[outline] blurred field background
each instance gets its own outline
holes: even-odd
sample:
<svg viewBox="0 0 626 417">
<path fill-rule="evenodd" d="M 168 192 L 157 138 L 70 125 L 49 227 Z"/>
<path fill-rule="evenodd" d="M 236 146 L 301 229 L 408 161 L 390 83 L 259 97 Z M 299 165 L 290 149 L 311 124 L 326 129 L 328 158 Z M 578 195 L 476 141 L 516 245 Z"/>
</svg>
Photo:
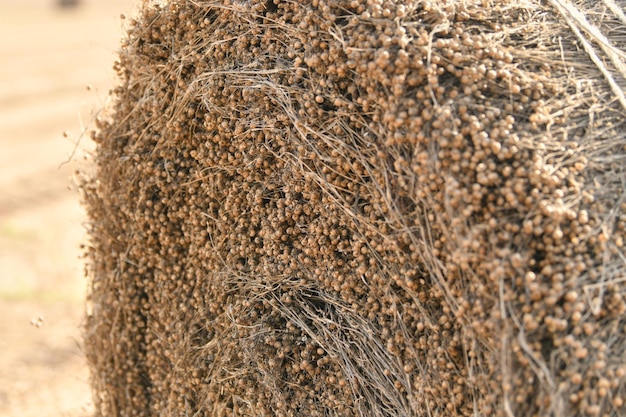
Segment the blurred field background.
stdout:
<svg viewBox="0 0 626 417">
<path fill-rule="evenodd" d="M 112 67 L 123 30 L 120 14 L 133 12 L 133 0 L 82 0 L 77 8 L 59 9 L 56 0 L 0 0 L 0 152 L 0 416 L 87 416 L 92 410 L 88 377 L 80 346 L 80 325 L 84 310 L 85 281 L 79 246 L 84 239 L 84 216 L 77 191 L 67 187 L 89 144 L 87 135 L 80 141 L 78 153 L 67 163 L 83 128 L 89 127 L 95 111 L 104 105 L 108 91 L 115 82 Z"/>
</svg>

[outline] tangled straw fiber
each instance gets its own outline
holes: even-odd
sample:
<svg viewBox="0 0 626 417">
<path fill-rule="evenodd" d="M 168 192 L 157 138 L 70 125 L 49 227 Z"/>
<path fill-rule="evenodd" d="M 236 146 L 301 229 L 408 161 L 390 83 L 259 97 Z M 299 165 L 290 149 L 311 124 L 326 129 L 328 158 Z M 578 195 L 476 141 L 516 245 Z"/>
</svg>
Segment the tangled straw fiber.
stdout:
<svg viewBox="0 0 626 417">
<path fill-rule="evenodd" d="M 170 1 L 145 3 L 129 25 L 116 68 L 120 79 L 108 110 L 94 132 L 96 171 L 83 181 L 84 199 L 90 217 L 88 264 L 91 309 L 85 325 L 85 344 L 99 416 L 626 416 L 626 235 L 625 20 L 622 5 L 613 1 L 482 0 L 398 1 L 387 0 L 237 1 Z"/>
</svg>

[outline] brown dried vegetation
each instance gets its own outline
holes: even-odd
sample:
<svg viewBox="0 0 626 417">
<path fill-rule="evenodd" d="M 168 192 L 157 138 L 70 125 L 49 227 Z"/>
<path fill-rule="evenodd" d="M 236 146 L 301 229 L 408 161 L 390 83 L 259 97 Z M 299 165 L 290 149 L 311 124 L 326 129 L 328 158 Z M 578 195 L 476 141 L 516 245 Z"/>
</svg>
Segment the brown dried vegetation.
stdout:
<svg viewBox="0 0 626 417">
<path fill-rule="evenodd" d="M 85 327 L 86 347 L 99 414 L 108 416 L 195 415 L 314 416 L 616 416 L 626 414 L 625 262 L 626 214 L 624 159 L 626 144 L 623 111 L 596 67 L 573 43 L 576 39 L 557 11 L 538 1 L 392 1 L 388 0 L 236 1 L 179 1 L 143 5 L 141 16 L 131 22 L 116 67 L 120 80 L 108 118 L 101 119 L 95 134 L 97 173 L 83 184 L 90 220 L 91 247 L 89 254 L 93 310 Z"/>
</svg>

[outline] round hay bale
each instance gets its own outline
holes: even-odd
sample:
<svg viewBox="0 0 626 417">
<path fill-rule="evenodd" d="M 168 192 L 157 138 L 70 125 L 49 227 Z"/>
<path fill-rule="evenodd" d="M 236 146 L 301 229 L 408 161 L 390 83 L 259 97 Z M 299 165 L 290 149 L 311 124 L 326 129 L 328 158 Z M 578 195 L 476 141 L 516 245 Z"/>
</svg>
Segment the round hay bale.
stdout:
<svg viewBox="0 0 626 417">
<path fill-rule="evenodd" d="M 98 415 L 117 416 L 617 416 L 626 414 L 625 310 L 626 150 L 624 83 L 624 19 L 614 2 L 514 0 L 416 1 L 365 0 L 261 1 L 190 1 L 144 2 L 138 17 L 131 21 L 116 66 L 120 81 L 109 110 L 96 126 L 96 172 L 83 183 L 91 241 L 88 254 L 91 308 L 85 325 L 85 343 Z"/>
</svg>

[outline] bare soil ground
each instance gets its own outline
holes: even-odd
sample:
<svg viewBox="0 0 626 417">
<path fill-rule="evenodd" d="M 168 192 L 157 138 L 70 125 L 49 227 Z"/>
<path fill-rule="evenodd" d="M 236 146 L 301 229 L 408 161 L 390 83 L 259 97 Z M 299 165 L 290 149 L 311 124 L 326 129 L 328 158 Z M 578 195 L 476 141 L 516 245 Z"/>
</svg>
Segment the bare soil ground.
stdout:
<svg viewBox="0 0 626 417">
<path fill-rule="evenodd" d="M 133 0 L 83 0 L 79 8 L 62 10 L 54 6 L 57 0 L 7 0 L 0 5 L 0 146 L 0 416 L 87 416 L 92 410 L 87 372 L 80 346 L 80 325 L 84 310 L 85 281 L 79 246 L 84 240 L 84 216 L 77 191 L 69 189 L 72 174 L 90 145 L 86 137 L 81 140 L 77 154 L 67 163 L 83 128 L 91 123 L 94 111 L 103 106 L 108 91 L 115 81 L 111 68 L 123 30 L 119 15 L 133 11 Z"/>
</svg>

